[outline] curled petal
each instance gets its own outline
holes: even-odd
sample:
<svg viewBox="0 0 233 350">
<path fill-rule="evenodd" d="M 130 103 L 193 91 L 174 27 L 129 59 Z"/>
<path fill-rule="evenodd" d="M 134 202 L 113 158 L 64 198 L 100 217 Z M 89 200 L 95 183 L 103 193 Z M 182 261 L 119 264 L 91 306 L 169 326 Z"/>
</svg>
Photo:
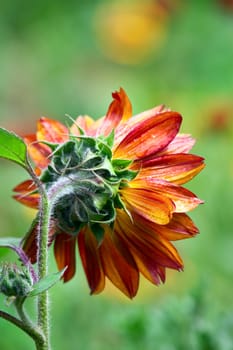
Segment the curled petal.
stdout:
<svg viewBox="0 0 233 350">
<path fill-rule="evenodd" d="M 36 135 L 28 135 L 24 137 L 24 141 L 25 141 L 28 147 L 27 147 L 30 157 L 34 162 L 36 166 L 42 169 L 47 167 L 49 163 L 50 162 L 48 158 L 51 153 L 51 148 L 46 145 L 38 142 L 36 138 Z"/>
<path fill-rule="evenodd" d="M 75 248 L 76 238 L 64 233 L 58 233 L 55 238 L 54 249 L 54 253 L 56 260 L 57 265 L 59 270 L 63 270 L 66 266 L 67 268 L 64 273 L 62 279 L 63 277 L 64 283 L 68 281 L 74 276 L 76 268 L 75 253 Z"/>
<path fill-rule="evenodd" d="M 132 116 L 132 108 L 131 103 L 128 97 L 125 92 L 121 87 L 119 92 L 115 92 L 111 95 L 114 99 L 110 105 L 106 115 L 101 124 L 97 132 L 98 135 L 103 135 L 107 136 L 112 130 L 116 128 L 121 121 L 125 121 Z"/>
<path fill-rule="evenodd" d="M 138 123 L 132 127 L 128 129 L 128 134 L 121 141 L 117 146 L 114 151 L 114 158 L 140 159 L 148 157 L 162 150 L 173 140 L 177 133 L 179 129 L 181 122 L 182 118 L 178 113 L 174 112 L 164 112 Z"/>
<path fill-rule="evenodd" d="M 91 292 L 91 294 L 97 294 L 101 292 L 104 288 L 105 284 L 105 278 L 100 260 L 98 248 L 98 243 L 96 239 L 92 233 L 88 229 L 81 231 L 78 235 L 78 245 L 81 259 L 86 276 Z"/>
<path fill-rule="evenodd" d="M 165 155 L 160 157 L 155 157 L 149 160 L 144 160 L 133 165 L 133 169 L 140 169 L 140 178 L 147 178 L 151 177 L 157 179 L 169 181 L 179 185 L 183 184 L 189 181 L 201 171 L 204 167 L 204 159 L 198 156 L 190 154 L 173 154 L 169 155 Z"/>
<path fill-rule="evenodd" d="M 157 223 L 163 225 L 167 224 L 170 220 L 173 212 L 175 208 L 171 200 L 155 192 L 148 189 L 138 188 L 133 188 L 127 187 L 122 189 L 121 193 L 123 198 L 124 203 L 125 203 L 128 210 L 133 213 L 134 212 L 139 213 L 147 219 Z"/>
<path fill-rule="evenodd" d="M 178 185 L 173 184 L 167 181 L 159 180 L 152 177 L 141 178 L 139 172 L 139 176 L 135 180 L 131 181 L 130 186 L 133 187 L 149 188 L 159 194 L 168 198 L 172 200 L 175 205 L 175 212 L 186 212 L 192 210 L 200 204 L 204 202 L 198 198 L 195 194 L 188 190 Z"/>
<path fill-rule="evenodd" d="M 131 263 L 122 256 L 116 248 L 114 242 L 113 242 L 109 232 L 105 232 L 105 236 L 99 250 L 100 252 L 100 256 L 105 275 L 108 277 L 111 282 L 127 296 L 132 299 L 136 294 L 138 289 L 139 279 L 139 275 L 137 267 L 135 263 L 131 258 Z M 128 255 L 132 256 L 129 252 Z"/>
<path fill-rule="evenodd" d="M 69 132 L 68 130 L 63 124 L 56 120 L 50 119 L 45 117 L 41 117 L 37 124 L 37 140 L 42 141 L 47 141 L 53 143 L 63 143 L 69 140 Z"/>
</svg>

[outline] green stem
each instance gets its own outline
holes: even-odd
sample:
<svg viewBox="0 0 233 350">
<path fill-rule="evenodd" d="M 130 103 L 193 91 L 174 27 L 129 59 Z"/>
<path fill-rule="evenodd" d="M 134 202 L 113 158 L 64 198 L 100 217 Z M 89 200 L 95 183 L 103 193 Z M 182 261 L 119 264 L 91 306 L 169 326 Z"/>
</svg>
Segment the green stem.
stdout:
<svg viewBox="0 0 233 350">
<path fill-rule="evenodd" d="M 0 317 L 8 321 L 16 326 L 22 330 L 30 336 L 34 341 L 36 345 L 36 349 L 39 350 L 45 350 L 48 348 L 44 347 L 45 341 L 44 337 L 41 333 L 40 330 L 35 327 L 25 323 L 17 318 L 1 310 L 0 311 Z"/>
<path fill-rule="evenodd" d="M 39 224 L 38 233 L 38 274 L 39 280 L 47 276 L 48 270 L 48 246 L 49 224 L 51 211 L 50 206 L 49 200 L 45 189 L 43 185 L 38 178 L 29 164 L 28 165 L 28 170 L 32 178 L 37 185 L 40 196 Z M 38 326 L 42 331 L 46 340 L 44 346 L 38 349 L 42 350 L 50 350 L 49 337 L 49 309 L 48 290 L 38 295 L 38 302 L 37 306 L 38 310 Z"/>
</svg>

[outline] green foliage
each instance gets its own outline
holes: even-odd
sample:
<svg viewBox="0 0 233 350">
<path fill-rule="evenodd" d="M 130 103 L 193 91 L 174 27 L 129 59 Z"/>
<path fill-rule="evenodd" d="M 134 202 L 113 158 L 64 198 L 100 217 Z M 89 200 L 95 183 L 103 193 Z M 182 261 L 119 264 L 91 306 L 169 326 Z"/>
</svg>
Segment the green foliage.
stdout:
<svg viewBox="0 0 233 350">
<path fill-rule="evenodd" d="M 38 282 L 34 284 L 32 289 L 28 296 L 31 297 L 37 296 L 37 295 L 42 293 L 47 290 L 53 286 L 58 282 L 59 282 L 64 273 L 66 269 L 65 267 L 63 270 L 56 273 L 51 274 L 43 278 Z"/>
<path fill-rule="evenodd" d="M 0 157 L 3 158 L 10 160 L 24 167 L 24 168 L 27 167 L 27 150 L 26 145 L 22 139 L 12 132 L 10 132 L 6 129 L 0 128 Z"/>
</svg>

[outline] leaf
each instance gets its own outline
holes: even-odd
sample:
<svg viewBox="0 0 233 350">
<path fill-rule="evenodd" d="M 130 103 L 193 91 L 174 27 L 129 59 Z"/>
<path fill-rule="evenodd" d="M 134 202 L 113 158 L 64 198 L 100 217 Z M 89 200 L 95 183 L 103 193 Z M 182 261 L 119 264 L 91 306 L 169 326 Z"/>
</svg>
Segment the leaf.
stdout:
<svg viewBox="0 0 233 350">
<path fill-rule="evenodd" d="M 30 297 L 31 297 L 35 296 L 44 292 L 50 288 L 54 285 L 60 280 L 64 273 L 67 267 L 64 268 L 64 269 L 56 273 L 54 273 L 45 277 L 38 282 L 33 285 L 33 290 L 27 295 Z"/>
<path fill-rule="evenodd" d="M 27 167 L 27 149 L 26 145 L 22 139 L 18 136 L 12 132 L 10 132 L 4 128 L 0 128 L 0 157 L 3 158 L 13 161 L 22 166 L 25 168 Z"/>
</svg>

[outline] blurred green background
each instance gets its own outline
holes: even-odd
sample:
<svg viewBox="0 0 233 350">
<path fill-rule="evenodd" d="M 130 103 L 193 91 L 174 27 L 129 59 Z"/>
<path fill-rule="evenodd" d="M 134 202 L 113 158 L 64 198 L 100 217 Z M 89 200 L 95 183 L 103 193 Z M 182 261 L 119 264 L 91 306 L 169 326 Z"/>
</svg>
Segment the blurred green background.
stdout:
<svg viewBox="0 0 233 350">
<path fill-rule="evenodd" d="M 35 121 L 42 115 L 67 122 L 66 113 L 74 117 L 80 114 L 88 114 L 96 118 L 104 115 L 111 100 L 111 92 L 122 86 L 130 97 L 135 114 L 162 103 L 184 115 L 182 131 L 193 135 L 198 140 L 193 152 L 206 158 L 207 168 L 187 186 L 206 202 L 191 214 L 201 233 L 195 238 L 175 244 L 185 261 L 184 273 L 169 272 L 166 284 L 159 287 L 152 286 L 142 279 L 139 293 L 134 301 L 129 301 L 109 285 L 102 295 L 90 297 L 84 275 L 79 261 L 75 278 L 66 285 L 58 284 L 51 291 L 52 349 L 123 350 L 187 350 L 233 350 L 233 240 L 232 236 L 233 216 L 233 160 L 232 156 L 233 138 L 233 0 L 174 0 L 114 1 L 110 0 L 54 1 L 2 0 L 0 10 L 0 125 L 21 134 L 35 131 Z M 25 173 L 12 163 L 0 161 L 0 209 L 1 235 L 23 236 L 28 227 L 34 213 L 11 199 L 11 188 L 27 177 Z M 0 318 L 0 350 L 33 350 L 33 343 L 21 332 Z M 0 255 L 2 260 L 14 259 L 13 255 L 2 249 Z M 56 270 L 51 251 L 51 272 Z M 9 310 L 0 295 L 0 301 L 4 310 Z"/>
</svg>

